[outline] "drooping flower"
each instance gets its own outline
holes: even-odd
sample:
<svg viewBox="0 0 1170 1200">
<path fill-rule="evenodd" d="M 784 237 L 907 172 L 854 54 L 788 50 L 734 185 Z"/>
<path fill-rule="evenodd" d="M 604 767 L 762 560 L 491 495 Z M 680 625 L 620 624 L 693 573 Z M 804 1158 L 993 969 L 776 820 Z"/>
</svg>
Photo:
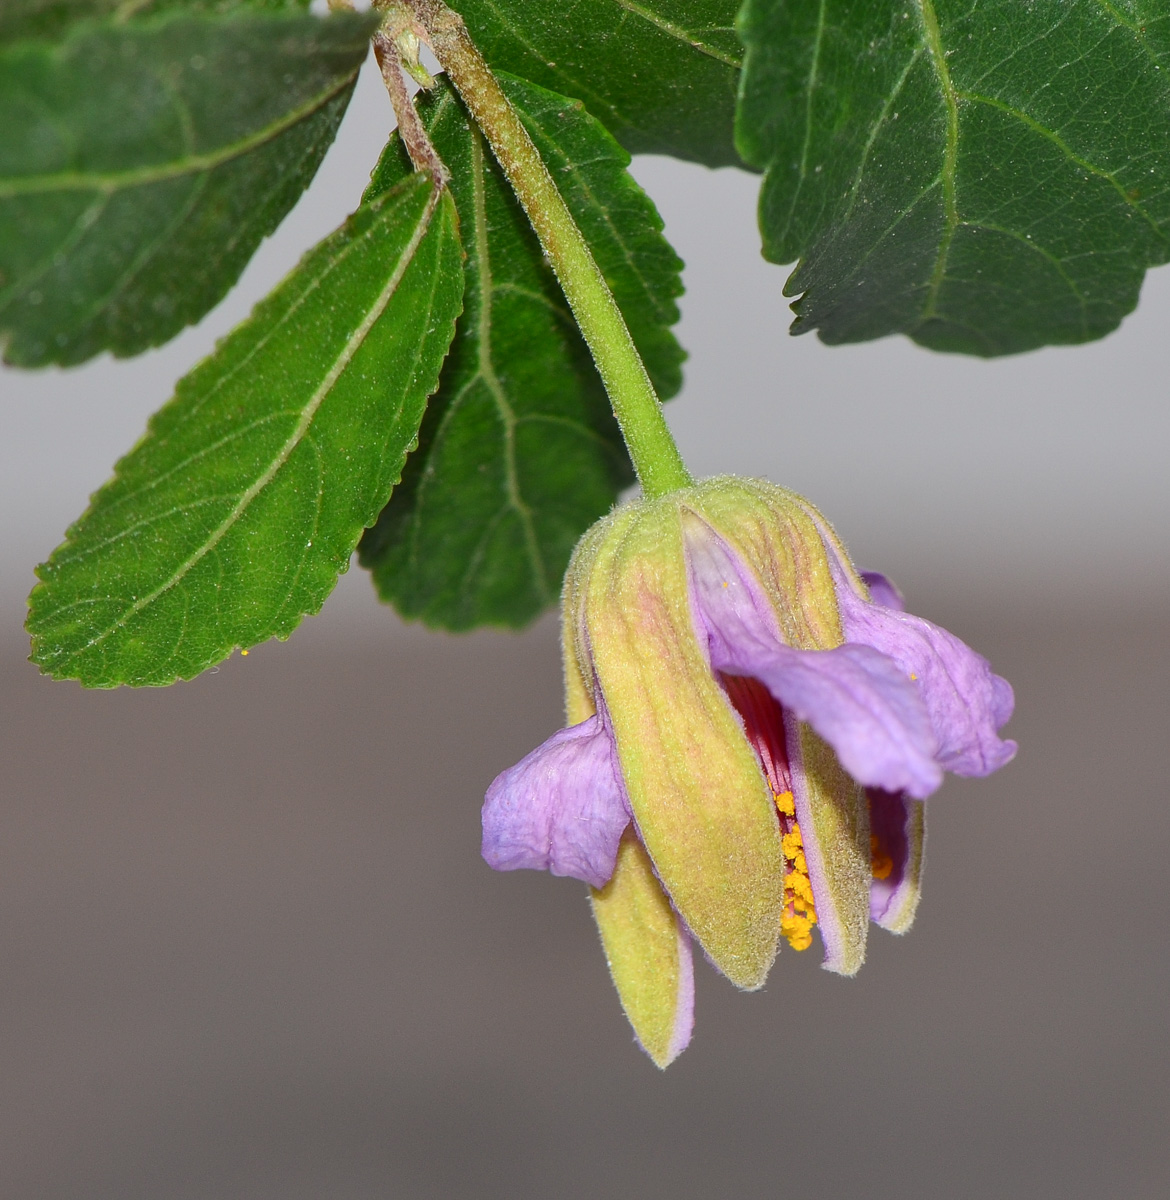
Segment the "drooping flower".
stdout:
<svg viewBox="0 0 1170 1200">
<path fill-rule="evenodd" d="M 565 579 L 563 623 L 568 725 L 491 783 L 483 809 L 483 855 L 495 869 L 536 868 L 582 879 L 591 886 L 593 908 L 615 985 L 640 1043 L 658 1065 L 666 1066 L 689 1041 L 693 1015 L 692 936 L 722 973 L 745 990 L 762 985 L 783 937 L 801 950 L 820 932 L 826 968 L 850 976 L 862 966 L 869 920 L 900 933 L 910 926 L 918 899 L 924 837 L 924 799 L 938 788 L 944 772 L 985 776 L 1011 759 L 1016 745 L 997 736 L 1014 705 L 1010 686 L 954 635 L 902 610 L 900 595 L 884 576 L 858 574 L 828 523 L 806 500 L 766 482 L 725 477 L 614 510 L 582 538 Z"/>
</svg>

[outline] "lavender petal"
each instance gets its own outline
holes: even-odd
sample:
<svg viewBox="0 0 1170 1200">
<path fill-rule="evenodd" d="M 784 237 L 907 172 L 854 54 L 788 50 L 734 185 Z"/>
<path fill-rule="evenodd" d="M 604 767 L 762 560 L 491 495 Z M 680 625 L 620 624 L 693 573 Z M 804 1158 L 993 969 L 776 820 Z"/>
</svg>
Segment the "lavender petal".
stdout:
<svg viewBox="0 0 1170 1200">
<path fill-rule="evenodd" d="M 900 590 L 888 577 L 881 573 L 861 570 L 860 574 L 869 591 L 873 602 L 898 611 L 905 611 L 904 599 Z"/>
<path fill-rule="evenodd" d="M 601 889 L 612 876 L 622 833 L 630 821 L 630 813 L 615 766 L 612 739 L 597 715 L 556 733 L 517 764 L 501 773 L 488 788 L 482 812 L 482 855 L 488 865 L 500 871 L 524 868 L 550 871 L 553 875 L 574 877 Z"/>
<path fill-rule="evenodd" d="M 866 603 L 843 578 L 838 584 L 839 604 L 846 642 L 867 645 L 889 657 L 905 675 L 916 681 L 938 742 L 938 761 L 945 769 L 962 776 L 985 776 L 1006 764 L 1016 753 L 1016 743 L 999 738 L 997 731 L 1011 716 L 1015 698 L 1007 681 L 993 673 L 987 661 L 951 633 L 919 617 L 878 604 Z"/>
<path fill-rule="evenodd" d="M 875 923 L 895 933 L 904 933 L 912 924 L 920 895 L 925 831 L 924 803 L 899 794 L 869 788 L 867 793 L 871 830 L 877 855 L 887 860 L 882 865 L 886 870 L 879 876 L 875 857 L 875 872 L 870 885 L 870 917 Z"/>
<path fill-rule="evenodd" d="M 939 786 L 943 774 L 935 758 L 937 747 L 925 706 L 911 680 L 888 657 L 867 646 L 845 645 L 832 650 L 799 650 L 783 644 L 768 604 L 758 585 L 724 541 L 709 529 L 703 536 L 688 536 L 690 580 L 698 628 L 706 634 L 713 670 L 757 677 L 784 707 L 811 726 L 835 750 L 844 768 L 860 783 L 925 798 Z"/>
</svg>

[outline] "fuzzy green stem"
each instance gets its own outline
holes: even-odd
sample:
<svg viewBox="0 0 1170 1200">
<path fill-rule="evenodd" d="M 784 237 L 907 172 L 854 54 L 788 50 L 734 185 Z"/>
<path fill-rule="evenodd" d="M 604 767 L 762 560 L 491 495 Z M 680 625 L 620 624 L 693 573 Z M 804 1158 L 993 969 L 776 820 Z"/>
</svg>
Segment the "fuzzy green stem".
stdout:
<svg viewBox="0 0 1170 1200">
<path fill-rule="evenodd" d="M 466 31 L 462 18 L 439 0 L 405 0 L 440 63 L 484 135 L 520 201 L 555 272 L 602 378 L 645 496 L 653 498 L 693 483 L 664 418 L 660 403 L 617 304 L 585 240 L 525 128 Z"/>
</svg>

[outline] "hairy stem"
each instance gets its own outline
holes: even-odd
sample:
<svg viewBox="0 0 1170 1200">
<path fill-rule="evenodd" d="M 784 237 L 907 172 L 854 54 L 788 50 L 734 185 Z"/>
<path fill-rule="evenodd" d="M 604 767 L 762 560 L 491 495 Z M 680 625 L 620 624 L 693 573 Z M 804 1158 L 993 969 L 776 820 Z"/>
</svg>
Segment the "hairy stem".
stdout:
<svg viewBox="0 0 1170 1200">
<path fill-rule="evenodd" d="M 556 274 L 599 371 L 645 495 L 652 498 L 693 483 L 662 414 L 661 405 L 616 302 L 581 233 L 524 126 L 466 31 L 462 18 L 440 0 L 405 0 L 423 35 L 486 138 L 525 211 Z"/>
<path fill-rule="evenodd" d="M 429 171 L 437 186 L 445 185 L 449 179 L 449 173 L 426 133 L 409 95 L 403 72 L 403 63 L 394 37 L 386 30 L 380 30 L 373 38 L 375 56 L 397 118 L 398 129 L 403 143 L 416 170 Z"/>
</svg>

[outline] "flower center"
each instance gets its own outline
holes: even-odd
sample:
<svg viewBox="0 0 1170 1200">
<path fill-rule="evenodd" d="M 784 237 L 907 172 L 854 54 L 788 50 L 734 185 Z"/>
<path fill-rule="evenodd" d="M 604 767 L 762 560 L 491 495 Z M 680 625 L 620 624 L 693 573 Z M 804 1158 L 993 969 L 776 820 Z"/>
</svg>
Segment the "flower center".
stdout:
<svg viewBox="0 0 1170 1200">
<path fill-rule="evenodd" d="M 776 700 L 758 680 L 750 677 L 721 674 L 719 678 L 733 705 L 744 721 L 746 733 L 755 751 L 775 800 L 780 824 L 783 865 L 784 906 L 781 918 L 781 931 L 795 951 L 808 948 L 812 941 L 812 928 L 817 922 L 816 910 L 800 826 L 797 820 L 785 739 L 783 710 Z"/>
</svg>

